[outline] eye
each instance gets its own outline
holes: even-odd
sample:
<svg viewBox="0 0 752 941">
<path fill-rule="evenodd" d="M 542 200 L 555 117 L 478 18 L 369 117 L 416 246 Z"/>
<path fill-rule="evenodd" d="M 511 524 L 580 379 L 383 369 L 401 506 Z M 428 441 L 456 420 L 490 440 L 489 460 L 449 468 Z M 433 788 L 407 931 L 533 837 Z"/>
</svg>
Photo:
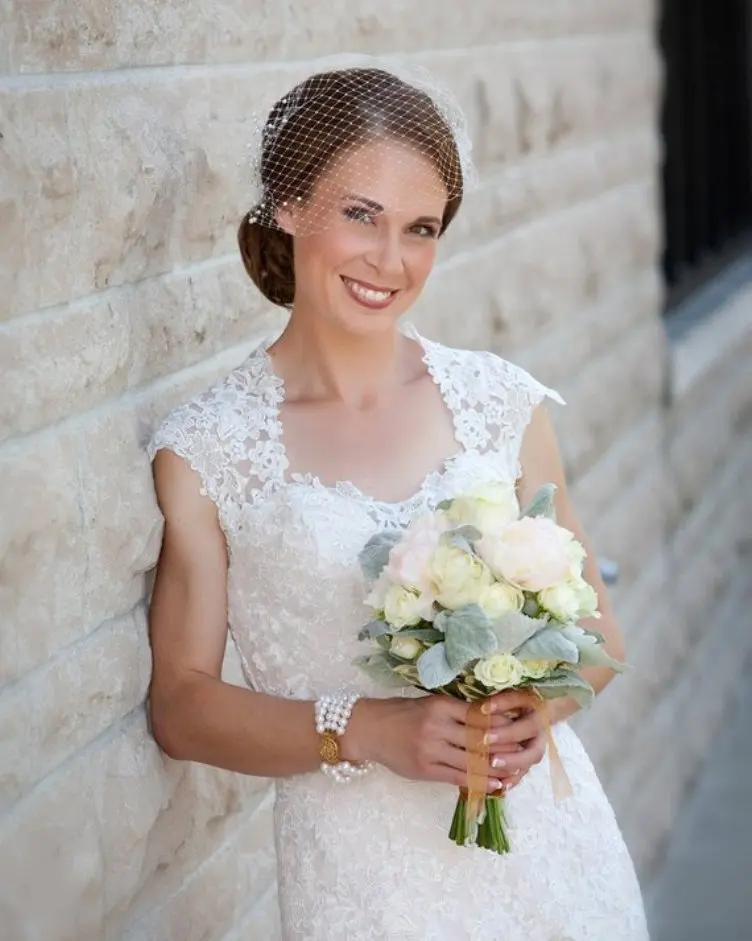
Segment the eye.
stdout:
<svg viewBox="0 0 752 941">
<path fill-rule="evenodd" d="M 429 224 L 419 224 L 412 227 L 410 231 L 415 234 L 423 238 L 438 238 L 439 232 L 436 226 Z"/>
<path fill-rule="evenodd" d="M 346 218 L 350 220 L 368 224 L 373 223 L 373 213 L 367 209 L 361 206 L 349 206 L 344 209 L 343 213 Z"/>
</svg>

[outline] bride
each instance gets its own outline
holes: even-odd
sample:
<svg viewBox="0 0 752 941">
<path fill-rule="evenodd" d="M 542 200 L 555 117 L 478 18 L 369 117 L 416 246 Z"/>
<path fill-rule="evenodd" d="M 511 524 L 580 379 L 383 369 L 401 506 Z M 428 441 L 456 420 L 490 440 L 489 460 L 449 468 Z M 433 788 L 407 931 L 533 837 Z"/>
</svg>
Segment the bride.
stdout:
<svg viewBox="0 0 752 941">
<path fill-rule="evenodd" d="M 415 514 L 474 484 L 494 479 L 515 484 L 522 501 L 546 481 L 557 484 L 557 519 L 588 546 L 571 505 L 544 397 L 561 400 L 520 368 L 487 352 L 455 350 L 425 339 L 400 320 L 417 299 L 434 265 L 438 241 L 458 212 L 471 170 L 461 112 L 423 80 L 407 81 L 391 71 L 369 66 L 313 75 L 275 104 L 264 127 L 259 162 L 261 197 L 238 229 L 241 254 L 250 277 L 269 300 L 291 310 L 285 331 L 265 341 L 225 379 L 168 416 L 151 442 L 156 489 L 166 526 L 149 618 L 154 667 L 149 704 L 154 735 L 169 756 L 276 779 L 275 824 L 282 934 L 285 941 L 642 941 L 647 938 L 639 887 L 611 809 L 580 742 L 565 721 L 577 706 L 567 699 L 548 704 L 554 735 L 574 792 L 560 804 L 553 799 L 541 721 L 516 691 L 504 691 L 493 698 L 488 791 L 507 793 L 511 854 L 453 845 L 447 836 L 459 786 L 466 784 L 466 705 L 443 695 L 394 696 L 352 666 L 363 645 L 356 638 L 366 612 L 358 553 L 375 530 L 404 527 Z M 603 618 L 597 623 L 612 656 L 622 657 L 622 641 L 591 554 L 585 575 L 598 591 Z M 248 689 L 223 684 L 220 675 L 228 628 L 240 655 Z M 322 762 L 320 742 L 333 703 L 341 706 L 336 765 Z M 598 691 L 610 681 L 611 672 L 597 667 L 584 672 Z M 367 761 L 369 774 L 347 771 Z"/>
</svg>

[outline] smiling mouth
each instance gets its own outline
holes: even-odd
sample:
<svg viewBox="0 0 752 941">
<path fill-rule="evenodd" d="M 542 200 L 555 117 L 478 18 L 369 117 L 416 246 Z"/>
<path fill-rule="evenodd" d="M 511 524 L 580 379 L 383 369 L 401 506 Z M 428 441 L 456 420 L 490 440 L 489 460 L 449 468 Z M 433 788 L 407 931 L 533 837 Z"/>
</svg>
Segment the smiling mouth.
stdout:
<svg viewBox="0 0 752 941">
<path fill-rule="evenodd" d="M 342 275 L 342 280 L 350 295 L 358 302 L 367 307 L 374 309 L 379 309 L 388 306 L 398 292 L 396 290 L 380 289 L 346 277 Z"/>
</svg>

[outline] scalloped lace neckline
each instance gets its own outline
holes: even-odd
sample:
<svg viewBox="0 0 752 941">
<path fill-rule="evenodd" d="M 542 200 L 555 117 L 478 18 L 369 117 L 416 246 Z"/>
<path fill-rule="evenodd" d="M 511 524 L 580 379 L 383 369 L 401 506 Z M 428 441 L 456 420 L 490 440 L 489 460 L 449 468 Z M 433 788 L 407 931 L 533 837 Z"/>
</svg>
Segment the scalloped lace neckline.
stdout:
<svg viewBox="0 0 752 941">
<path fill-rule="evenodd" d="M 318 475 L 308 472 L 281 472 L 282 484 L 294 484 L 306 486 L 321 492 L 331 493 L 357 500 L 372 506 L 388 508 L 410 514 L 421 508 L 429 494 L 437 491 L 458 460 L 466 456 L 470 452 L 463 442 L 457 413 L 450 403 L 444 384 L 444 380 L 432 356 L 433 344 L 423 338 L 411 324 L 403 324 L 401 332 L 420 347 L 422 360 L 452 419 L 454 435 L 458 450 L 446 458 L 439 467 L 427 473 L 416 490 L 409 496 L 400 500 L 382 500 L 366 493 L 351 480 L 339 480 L 328 484 L 323 482 Z M 289 467 L 284 439 L 284 428 L 280 415 L 286 392 L 284 380 L 275 372 L 268 350 L 278 337 L 272 335 L 262 343 L 258 350 L 263 362 L 265 377 L 274 390 L 270 420 L 276 427 L 276 438 L 281 454 L 283 467 Z"/>
</svg>

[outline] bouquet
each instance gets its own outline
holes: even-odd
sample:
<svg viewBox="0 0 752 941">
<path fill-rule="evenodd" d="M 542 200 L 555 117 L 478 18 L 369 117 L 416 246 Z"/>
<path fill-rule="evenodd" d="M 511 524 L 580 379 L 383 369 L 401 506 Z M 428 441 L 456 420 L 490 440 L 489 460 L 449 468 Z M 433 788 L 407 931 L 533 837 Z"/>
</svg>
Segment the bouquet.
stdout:
<svg viewBox="0 0 752 941">
<path fill-rule="evenodd" d="M 478 845 L 502 854 L 510 851 L 502 795 L 486 796 L 488 752 L 483 733 L 490 721 L 481 714 L 482 700 L 506 689 L 522 689 L 530 692 L 531 706 L 545 708 L 545 700 L 570 695 L 583 707 L 591 702 L 594 690 L 578 671 L 583 666 L 598 665 L 620 670 L 622 665 L 605 653 L 603 636 L 578 626 L 579 619 L 598 617 L 596 591 L 582 578 L 585 550 L 571 532 L 555 524 L 553 484 L 544 485 L 521 513 L 513 486 L 492 482 L 474 488 L 417 517 L 403 531 L 382 531 L 370 539 L 360 554 L 361 568 L 372 586 L 366 602 L 373 615 L 358 637 L 371 642 L 372 650 L 355 661 L 373 679 L 387 686 L 411 686 L 429 692 L 446 694 L 472 704 L 468 713 L 468 789 L 461 789 L 448 837 L 460 845 Z M 549 754 L 558 761 L 549 728 Z"/>
</svg>

